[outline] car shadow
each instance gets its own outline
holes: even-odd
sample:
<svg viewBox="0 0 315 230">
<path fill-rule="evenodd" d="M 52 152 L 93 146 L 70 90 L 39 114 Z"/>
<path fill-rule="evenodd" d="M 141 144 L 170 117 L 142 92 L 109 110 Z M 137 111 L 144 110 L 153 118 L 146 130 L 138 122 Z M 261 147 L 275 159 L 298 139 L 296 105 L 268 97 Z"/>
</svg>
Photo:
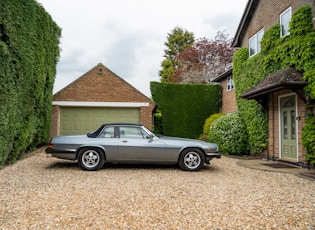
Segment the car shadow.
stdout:
<svg viewBox="0 0 315 230">
<path fill-rule="evenodd" d="M 129 169 L 127 170 L 134 169 L 142 169 L 159 170 L 164 170 L 175 169 L 175 170 L 179 169 L 177 165 L 165 165 L 147 164 L 119 164 L 105 163 L 102 168 L 102 169 L 106 170 L 121 169 Z"/>
<path fill-rule="evenodd" d="M 124 164 L 116 163 L 118 164 L 109 163 L 105 163 L 101 169 L 99 170 L 177 170 L 182 171 L 179 167 L 178 165 L 168 165 L 148 164 Z M 53 169 L 57 170 L 62 169 L 62 170 L 66 169 L 77 170 L 79 171 L 84 170 L 78 165 L 77 161 L 57 161 L 53 163 L 52 163 L 45 168 L 48 169 Z M 200 170 L 197 172 L 208 171 L 217 171 L 218 169 L 209 165 L 204 165 L 204 167 Z"/>
<path fill-rule="evenodd" d="M 81 170 L 76 161 L 57 161 L 59 162 L 55 162 L 47 166 L 46 169 L 76 169 Z"/>
</svg>

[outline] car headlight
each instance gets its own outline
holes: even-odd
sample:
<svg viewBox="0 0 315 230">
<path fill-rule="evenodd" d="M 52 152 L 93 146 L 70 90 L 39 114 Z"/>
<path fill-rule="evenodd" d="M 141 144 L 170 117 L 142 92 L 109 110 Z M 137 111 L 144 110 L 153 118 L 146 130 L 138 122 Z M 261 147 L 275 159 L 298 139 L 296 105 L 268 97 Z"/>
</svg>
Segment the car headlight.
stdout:
<svg viewBox="0 0 315 230">
<path fill-rule="evenodd" d="M 216 148 L 207 148 L 207 152 L 218 152 L 218 147 Z"/>
</svg>

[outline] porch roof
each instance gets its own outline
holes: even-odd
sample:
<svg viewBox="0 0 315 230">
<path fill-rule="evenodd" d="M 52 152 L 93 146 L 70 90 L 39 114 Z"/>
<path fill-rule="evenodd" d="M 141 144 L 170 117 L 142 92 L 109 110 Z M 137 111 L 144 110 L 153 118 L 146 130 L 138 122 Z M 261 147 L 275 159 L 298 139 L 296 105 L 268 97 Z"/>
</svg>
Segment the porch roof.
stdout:
<svg viewBox="0 0 315 230">
<path fill-rule="evenodd" d="M 299 90 L 304 88 L 307 84 L 307 83 L 303 78 L 303 74 L 292 67 L 288 67 L 286 68 L 278 71 L 269 75 L 259 83 L 255 86 L 241 95 L 242 98 L 249 99 L 256 99 L 260 98 L 265 95 L 278 90 L 283 89 L 290 89 Z"/>
</svg>

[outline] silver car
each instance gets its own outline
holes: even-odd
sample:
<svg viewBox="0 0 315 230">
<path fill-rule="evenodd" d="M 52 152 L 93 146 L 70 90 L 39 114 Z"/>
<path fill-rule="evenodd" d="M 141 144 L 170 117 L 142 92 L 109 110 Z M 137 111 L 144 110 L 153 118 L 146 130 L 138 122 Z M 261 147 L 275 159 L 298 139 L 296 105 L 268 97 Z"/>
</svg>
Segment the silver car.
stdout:
<svg viewBox="0 0 315 230">
<path fill-rule="evenodd" d="M 218 151 L 218 146 L 215 144 L 197 140 L 162 136 L 158 137 L 142 125 L 137 124 L 117 123 L 113 124 L 105 124 L 95 131 L 86 135 L 64 136 L 54 137 L 45 151 L 46 153 L 58 158 L 72 160 L 78 160 L 78 164 L 85 170 L 96 170 L 101 169 L 105 162 L 110 163 L 147 164 L 178 164 L 181 169 L 187 171 L 196 171 L 202 168 L 205 163 L 209 164 L 213 158 L 222 158 Z"/>
</svg>

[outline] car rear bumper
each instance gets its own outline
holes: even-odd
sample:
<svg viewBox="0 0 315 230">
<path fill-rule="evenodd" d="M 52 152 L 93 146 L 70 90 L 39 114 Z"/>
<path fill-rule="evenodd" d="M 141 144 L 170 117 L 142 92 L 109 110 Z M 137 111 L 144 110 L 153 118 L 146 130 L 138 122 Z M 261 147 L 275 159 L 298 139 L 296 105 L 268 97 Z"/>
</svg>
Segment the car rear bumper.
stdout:
<svg viewBox="0 0 315 230">
<path fill-rule="evenodd" d="M 46 148 L 45 151 L 46 154 L 50 154 L 54 157 L 62 159 L 75 160 L 76 158 L 75 150 L 60 149 L 50 148 Z"/>
</svg>

